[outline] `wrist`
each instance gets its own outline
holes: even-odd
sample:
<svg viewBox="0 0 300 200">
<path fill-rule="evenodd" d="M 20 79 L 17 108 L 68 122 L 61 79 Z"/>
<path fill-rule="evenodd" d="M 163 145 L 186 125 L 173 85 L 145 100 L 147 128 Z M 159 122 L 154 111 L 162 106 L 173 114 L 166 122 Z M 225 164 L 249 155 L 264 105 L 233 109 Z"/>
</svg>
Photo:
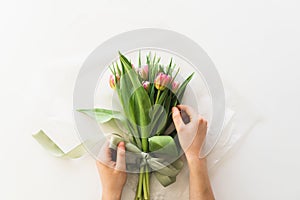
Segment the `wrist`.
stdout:
<svg viewBox="0 0 300 200">
<path fill-rule="evenodd" d="M 102 194 L 102 200 L 119 200 L 121 199 L 122 191 L 118 191 L 118 192 L 107 189 L 103 189 Z"/>
<path fill-rule="evenodd" d="M 199 158 L 199 155 L 191 154 L 186 154 L 187 162 L 189 166 L 189 167 L 193 167 L 193 166 L 197 167 L 202 166 L 206 167 L 206 158 Z"/>
</svg>

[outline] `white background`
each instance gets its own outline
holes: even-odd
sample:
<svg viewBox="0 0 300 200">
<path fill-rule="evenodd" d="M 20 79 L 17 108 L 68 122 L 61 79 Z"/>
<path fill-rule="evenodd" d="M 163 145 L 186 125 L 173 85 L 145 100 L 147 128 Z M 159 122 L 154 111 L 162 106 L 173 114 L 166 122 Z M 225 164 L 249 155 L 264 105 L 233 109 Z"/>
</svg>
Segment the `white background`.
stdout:
<svg viewBox="0 0 300 200">
<path fill-rule="evenodd" d="M 27 1 L 15 0 L 6 1 L 0 0 L 0 108 L 1 112 L 0 141 L 1 168 L 0 175 L 0 199 L 61 200 L 70 199 L 74 200 L 93 199 L 100 199 L 100 185 L 93 159 L 87 157 L 77 161 L 61 160 L 48 156 L 32 138 L 31 134 L 41 128 L 49 101 L 42 96 L 48 91 L 42 93 L 38 81 L 32 84 L 32 80 L 39 80 L 38 72 L 50 67 L 50 63 L 61 59 L 78 58 L 79 63 L 98 45 L 115 34 L 136 28 L 149 27 L 165 28 L 177 31 L 190 37 L 203 47 L 215 63 L 223 79 L 229 80 L 240 94 L 256 107 L 264 119 L 242 142 L 237 151 L 228 156 L 211 178 L 216 198 L 224 200 L 247 200 L 286 199 L 293 200 L 300 199 L 300 158 L 300 130 L 299 126 L 300 100 L 300 55 L 300 3 L 296 0 L 258 0 L 240 1 L 236 0 L 222 1 L 147 1 L 143 0 L 135 1 L 99 1 L 85 1 L 31 0 Z M 55 76 L 48 75 L 49 80 L 55 80 Z"/>
</svg>

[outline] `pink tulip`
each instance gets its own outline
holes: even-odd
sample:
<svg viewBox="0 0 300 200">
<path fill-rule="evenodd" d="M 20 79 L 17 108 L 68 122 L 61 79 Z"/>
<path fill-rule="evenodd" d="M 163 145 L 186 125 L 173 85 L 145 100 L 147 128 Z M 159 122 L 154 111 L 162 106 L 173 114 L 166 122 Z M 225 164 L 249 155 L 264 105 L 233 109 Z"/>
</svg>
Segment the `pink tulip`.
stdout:
<svg viewBox="0 0 300 200">
<path fill-rule="evenodd" d="M 171 79 L 171 76 L 168 75 L 163 73 L 159 73 L 155 79 L 154 81 L 155 87 L 159 90 L 164 90 L 166 86 L 170 83 Z"/>
<path fill-rule="evenodd" d="M 143 81 L 142 84 L 145 90 L 148 91 L 149 89 L 150 82 L 148 81 Z"/>
<path fill-rule="evenodd" d="M 177 91 L 178 88 L 180 84 L 178 83 L 180 82 L 174 81 L 173 80 L 172 86 L 172 90 L 173 92 Z"/>
<path fill-rule="evenodd" d="M 116 85 L 116 84 L 120 79 L 120 77 L 117 73 L 116 76 L 117 80 L 115 80 L 115 76 L 111 74 L 110 76 L 109 83 L 110 87 L 113 89 L 115 89 Z"/>
<path fill-rule="evenodd" d="M 143 80 L 147 80 L 148 78 L 148 65 L 144 65 L 143 67 L 137 69 L 137 71 L 140 76 Z"/>
</svg>

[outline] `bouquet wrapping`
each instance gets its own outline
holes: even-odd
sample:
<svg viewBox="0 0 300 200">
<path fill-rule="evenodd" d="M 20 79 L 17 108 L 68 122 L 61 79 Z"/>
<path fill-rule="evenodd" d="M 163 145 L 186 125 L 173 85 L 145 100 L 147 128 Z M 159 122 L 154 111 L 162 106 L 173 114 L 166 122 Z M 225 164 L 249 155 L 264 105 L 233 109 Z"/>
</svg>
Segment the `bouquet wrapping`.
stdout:
<svg viewBox="0 0 300 200">
<path fill-rule="evenodd" d="M 183 163 L 180 158 L 181 149 L 178 140 L 176 136 L 177 132 L 173 123 L 171 109 L 180 103 L 183 97 L 186 87 L 192 78 L 194 73 L 189 76 L 181 83 L 177 82 L 176 77 L 178 76 L 179 70 L 171 59 L 168 65 L 161 65 L 159 57 L 151 55 L 151 51 L 146 57 L 146 64 L 142 65 L 141 53 L 139 54 L 138 65 L 136 68 L 123 54 L 119 53 L 119 60 L 113 63 L 109 66 L 111 73 L 109 81 L 110 87 L 116 91 L 122 108 L 120 111 L 106 109 L 102 108 L 86 109 L 77 110 L 88 115 L 101 123 L 105 123 L 111 120 L 116 120 L 121 127 L 125 130 L 123 134 L 111 134 L 109 147 L 114 152 L 119 142 L 124 141 L 126 148 L 126 163 L 128 172 L 135 172 L 139 173 L 139 177 L 135 199 L 150 199 L 150 184 L 149 186 L 150 174 L 153 173 L 156 179 L 165 187 L 175 182 L 177 175 L 183 167 Z"/>
</svg>

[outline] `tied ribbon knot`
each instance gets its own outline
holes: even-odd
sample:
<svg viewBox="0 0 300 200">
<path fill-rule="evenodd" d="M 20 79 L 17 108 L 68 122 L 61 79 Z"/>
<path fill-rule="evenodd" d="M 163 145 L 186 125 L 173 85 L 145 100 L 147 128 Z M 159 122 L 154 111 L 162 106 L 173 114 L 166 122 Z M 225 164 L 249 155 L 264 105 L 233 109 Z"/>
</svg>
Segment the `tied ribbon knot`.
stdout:
<svg viewBox="0 0 300 200">
<path fill-rule="evenodd" d="M 148 160 L 150 157 L 149 153 L 143 152 L 141 152 L 142 160 L 140 165 L 141 167 L 147 165 L 148 161 Z"/>
<path fill-rule="evenodd" d="M 145 152 L 141 151 L 138 147 L 131 143 L 126 141 L 125 143 L 126 149 L 126 165 L 127 171 L 132 172 L 138 172 L 140 168 L 146 165 L 150 167 L 152 172 L 155 176 L 158 181 L 165 187 L 175 182 L 176 181 L 176 177 L 179 173 L 183 167 L 183 163 L 181 159 L 179 159 L 174 155 L 178 155 L 177 152 L 171 157 L 169 152 L 167 148 L 166 149 L 162 148 L 155 151 L 149 152 Z M 112 135 L 109 146 L 112 149 L 116 150 L 118 143 L 125 140 L 121 136 L 117 135 Z M 149 146 L 153 145 L 154 141 L 149 139 Z M 176 145 L 172 143 L 167 145 Z M 159 137 L 165 137 L 163 136 L 156 136 Z"/>
</svg>

